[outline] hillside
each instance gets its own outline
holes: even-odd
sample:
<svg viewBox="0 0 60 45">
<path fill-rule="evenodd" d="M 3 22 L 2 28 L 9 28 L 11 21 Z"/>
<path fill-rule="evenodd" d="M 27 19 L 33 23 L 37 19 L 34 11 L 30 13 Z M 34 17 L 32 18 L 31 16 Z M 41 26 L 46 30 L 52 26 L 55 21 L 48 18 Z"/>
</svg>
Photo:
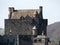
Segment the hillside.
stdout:
<svg viewBox="0 0 60 45">
<path fill-rule="evenodd" d="M 51 40 L 60 40 L 60 22 L 55 22 L 57 23 L 54 23 L 50 25 L 47 26 L 47 32 L 49 38 L 50 36 Z"/>
</svg>

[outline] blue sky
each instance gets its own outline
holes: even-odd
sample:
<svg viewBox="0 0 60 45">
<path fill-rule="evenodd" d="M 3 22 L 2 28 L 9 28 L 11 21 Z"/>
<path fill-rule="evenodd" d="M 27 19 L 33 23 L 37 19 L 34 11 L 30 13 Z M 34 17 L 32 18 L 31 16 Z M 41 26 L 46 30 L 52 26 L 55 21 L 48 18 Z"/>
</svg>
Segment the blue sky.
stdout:
<svg viewBox="0 0 60 45">
<path fill-rule="evenodd" d="M 0 28 L 4 28 L 5 26 L 4 19 L 8 19 L 8 13 L 9 15 L 8 8 L 9 7 L 14 7 L 16 9 L 39 9 L 39 6 L 43 6 L 43 15 L 44 19 L 48 19 L 48 24 L 51 24 L 55 22 L 59 22 L 60 20 L 60 0 L 0 0 Z"/>
</svg>

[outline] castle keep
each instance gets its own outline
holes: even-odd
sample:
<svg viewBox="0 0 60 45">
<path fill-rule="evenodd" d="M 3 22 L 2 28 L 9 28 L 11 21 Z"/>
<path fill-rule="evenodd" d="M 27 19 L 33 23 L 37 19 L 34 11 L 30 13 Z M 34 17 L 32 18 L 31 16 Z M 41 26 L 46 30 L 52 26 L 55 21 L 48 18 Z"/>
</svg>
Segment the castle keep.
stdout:
<svg viewBox="0 0 60 45">
<path fill-rule="evenodd" d="M 23 10 L 15 10 L 14 7 L 9 7 L 9 19 L 5 19 L 5 35 L 19 35 L 19 44 L 21 44 L 21 45 L 28 45 L 28 43 L 30 43 L 30 45 L 32 45 L 32 42 L 34 42 L 35 41 L 36 42 L 36 40 L 35 39 L 40 38 L 40 40 L 39 41 L 41 41 L 42 37 L 44 40 L 45 36 L 47 36 L 47 30 L 46 30 L 46 27 L 47 27 L 47 19 L 43 19 L 43 14 L 42 13 L 43 12 L 43 7 L 42 6 L 39 7 L 39 9 L 23 9 Z M 23 40 L 23 43 L 21 42 Z M 25 43 L 25 42 L 28 42 L 28 43 Z M 34 41 L 33 40 L 34 40 Z M 25 41 L 25 42 L 24 42 Z"/>
<path fill-rule="evenodd" d="M 21 35 L 32 35 L 33 26 L 34 27 L 37 29 L 35 30 L 36 32 L 35 31 L 36 35 L 41 35 L 43 32 L 45 36 L 46 34 L 47 36 L 46 29 L 47 23 L 47 19 L 43 19 L 42 11 L 42 7 L 39 7 L 39 9 L 28 9 L 20 10 L 16 10 L 12 7 L 9 7 L 9 19 L 6 19 L 5 22 L 5 34 L 8 35 L 11 33 L 13 35 L 18 35 L 16 34 Z"/>
</svg>

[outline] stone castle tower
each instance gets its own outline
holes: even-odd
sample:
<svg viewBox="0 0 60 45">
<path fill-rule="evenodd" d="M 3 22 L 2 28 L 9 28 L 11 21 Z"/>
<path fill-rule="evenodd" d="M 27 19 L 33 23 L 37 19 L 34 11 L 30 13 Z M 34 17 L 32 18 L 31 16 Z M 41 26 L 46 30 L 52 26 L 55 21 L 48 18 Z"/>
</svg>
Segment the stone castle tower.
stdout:
<svg viewBox="0 0 60 45">
<path fill-rule="evenodd" d="M 9 7 L 9 19 L 5 19 L 5 35 L 21 35 L 19 37 L 21 40 L 21 37 L 25 37 L 26 39 L 26 35 L 28 38 L 30 35 L 30 39 L 32 36 L 36 37 L 41 37 L 42 34 L 44 39 L 45 36 L 47 36 L 47 29 L 46 31 L 47 23 L 47 19 L 43 19 L 43 13 L 42 15 L 43 7 L 41 6 L 40 5 L 39 9 L 27 9 L 19 10 L 15 10 L 14 7 Z M 38 36 L 38 35 L 39 35 L 40 36 Z"/>
</svg>

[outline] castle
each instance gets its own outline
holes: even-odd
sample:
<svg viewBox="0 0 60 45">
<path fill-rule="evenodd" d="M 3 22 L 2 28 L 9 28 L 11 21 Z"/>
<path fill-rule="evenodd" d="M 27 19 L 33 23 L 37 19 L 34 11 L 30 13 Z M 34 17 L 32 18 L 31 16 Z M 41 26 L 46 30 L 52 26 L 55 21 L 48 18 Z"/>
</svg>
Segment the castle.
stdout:
<svg viewBox="0 0 60 45">
<path fill-rule="evenodd" d="M 15 10 L 14 7 L 9 7 L 9 19 L 5 19 L 5 35 L 19 35 L 19 44 L 17 45 L 21 44 L 22 45 L 27 45 L 29 42 L 29 45 L 32 45 L 32 42 L 35 42 L 39 39 L 40 42 L 46 38 L 47 36 L 47 29 L 46 31 L 47 23 L 47 19 L 43 19 L 43 13 L 42 15 L 43 7 L 41 6 L 40 5 L 39 9 L 27 9 L 19 10 Z M 22 42 L 23 40 L 23 44 Z M 18 39 L 17 38 L 17 40 L 18 40 Z M 37 39 L 37 40 L 36 41 L 36 39 Z"/>
<path fill-rule="evenodd" d="M 9 35 L 10 31 L 12 31 L 11 34 L 14 35 L 18 35 L 16 34 L 21 35 L 32 35 L 32 31 L 33 27 L 36 27 L 36 35 L 41 35 L 43 32 L 45 36 L 46 34 L 47 36 L 46 26 L 47 28 L 47 19 L 43 19 L 42 11 L 42 7 L 41 7 L 38 9 L 28 9 L 20 10 L 16 10 L 12 7 L 9 7 L 9 19 L 6 19 L 5 22 L 5 34 Z"/>
</svg>

